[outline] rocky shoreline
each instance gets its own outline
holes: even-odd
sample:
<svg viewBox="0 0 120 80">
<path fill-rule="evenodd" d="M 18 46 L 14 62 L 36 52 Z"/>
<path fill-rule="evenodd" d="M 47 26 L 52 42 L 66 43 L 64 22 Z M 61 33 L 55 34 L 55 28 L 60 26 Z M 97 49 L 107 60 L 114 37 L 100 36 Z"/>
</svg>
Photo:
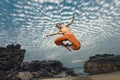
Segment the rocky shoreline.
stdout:
<svg viewBox="0 0 120 80">
<path fill-rule="evenodd" d="M 21 49 L 21 45 L 19 44 L 15 45 L 11 44 L 13 45 L 8 45 L 5 47 L 0 47 L 0 80 L 40 80 L 44 78 L 56 78 L 61 77 L 63 79 L 62 77 L 72 77 L 70 78 L 64 78 L 66 79 L 75 80 L 80 80 L 78 79 L 85 80 L 91 80 L 89 75 L 84 77 L 74 77 L 77 76 L 72 69 L 65 67 L 60 61 L 56 60 L 44 60 L 42 61 L 36 60 L 29 62 L 23 62 L 24 56 L 26 51 L 25 49 Z M 120 71 L 120 55 L 108 54 L 97 54 L 94 56 L 89 57 L 89 60 L 85 62 L 84 67 L 84 72 L 86 72 L 90 74 L 91 75 L 107 73 L 113 72 Z"/>
<path fill-rule="evenodd" d="M 21 45 L 19 44 L 15 45 L 11 44 L 13 45 L 8 45 L 5 47 L 0 47 L 0 80 L 31 80 L 35 79 L 36 80 L 42 78 L 48 78 L 59 77 L 72 76 L 76 76 L 74 72 L 70 69 L 66 67 L 64 67 L 62 63 L 59 61 L 55 60 L 51 60 L 45 61 L 46 60 L 41 61 L 35 60 L 36 61 L 27 62 L 23 62 L 24 56 L 26 51 L 25 49 L 21 49 Z M 62 76 L 59 74 L 63 74 Z"/>
<path fill-rule="evenodd" d="M 21 63 L 21 65 L 22 66 L 18 67 L 17 71 L 18 69 L 19 73 L 24 74 L 25 73 L 29 75 L 31 75 L 31 77 L 35 79 L 44 78 L 44 77 L 47 78 L 59 77 L 72 76 L 76 76 L 74 72 L 70 69 L 66 67 L 64 67 L 62 63 L 59 61 L 55 60 L 51 60 L 45 61 L 47 60 L 40 61 L 36 60 L 36 61 L 29 62 L 25 62 Z"/>
</svg>

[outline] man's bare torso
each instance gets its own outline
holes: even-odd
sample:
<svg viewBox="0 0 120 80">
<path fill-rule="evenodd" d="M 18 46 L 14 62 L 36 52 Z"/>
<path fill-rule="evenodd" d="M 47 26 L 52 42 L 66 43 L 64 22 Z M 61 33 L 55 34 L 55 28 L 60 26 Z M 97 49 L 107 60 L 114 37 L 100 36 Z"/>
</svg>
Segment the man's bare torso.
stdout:
<svg viewBox="0 0 120 80">
<path fill-rule="evenodd" d="M 63 34 L 63 35 L 66 34 L 73 34 L 69 28 L 65 26 L 62 26 L 61 30 L 60 28 L 60 32 L 64 33 Z"/>
</svg>

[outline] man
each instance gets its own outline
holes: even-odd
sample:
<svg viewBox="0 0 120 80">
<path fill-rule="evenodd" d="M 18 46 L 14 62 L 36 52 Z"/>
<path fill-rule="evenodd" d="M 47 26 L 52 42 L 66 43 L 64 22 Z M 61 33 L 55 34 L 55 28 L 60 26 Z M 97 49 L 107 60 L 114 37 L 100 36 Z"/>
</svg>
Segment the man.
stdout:
<svg viewBox="0 0 120 80">
<path fill-rule="evenodd" d="M 54 41 L 56 45 L 65 47 L 66 48 L 71 51 L 74 50 L 79 50 L 81 46 L 80 42 L 78 40 L 71 31 L 68 27 L 71 23 L 72 24 L 73 21 L 75 16 L 73 14 L 71 21 L 70 19 L 69 23 L 62 26 L 60 23 L 56 23 L 56 27 L 60 30 L 52 34 L 48 35 L 46 35 L 46 37 L 51 36 L 58 34 L 62 34 L 63 35 L 55 39 L 55 41 Z M 70 41 L 71 43 L 72 44 L 67 44 L 69 43 L 65 44 L 62 42 L 64 41 Z"/>
</svg>

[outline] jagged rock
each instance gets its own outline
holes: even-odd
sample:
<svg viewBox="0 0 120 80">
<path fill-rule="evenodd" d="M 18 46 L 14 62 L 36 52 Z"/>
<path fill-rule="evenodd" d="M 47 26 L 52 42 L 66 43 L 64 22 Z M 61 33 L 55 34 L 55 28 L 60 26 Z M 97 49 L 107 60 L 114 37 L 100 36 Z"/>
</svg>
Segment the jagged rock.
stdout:
<svg viewBox="0 0 120 80">
<path fill-rule="evenodd" d="M 34 78 L 38 78 L 49 77 L 51 78 L 55 76 L 54 75 L 43 69 L 41 71 L 31 72 L 31 74 L 32 74 Z"/>
<path fill-rule="evenodd" d="M 19 71 L 30 71 L 30 63 L 28 62 L 22 62 L 20 66 L 19 67 Z"/>
<path fill-rule="evenodd" d="M 35 61 L 27 62 L 23 62 L 21 65 L 18 70 L 22 71 L 22 72 L 26 71 L 30 71 L 34 78 L 36 78 L 41 77 L 39 78 L 44 77 L 54 77 L 54 76 L 59 74 L 63 72 L 65 72 L 66 76 L 68 75 L 75 76 L 75 74 L 71 69 L 64 67 L 62 63 L 60 61 L 54 60 L 47 60 L 49 61 L 45 60 L 47 61 L 43 60 L 44 61 L 33 60 Z"/>
<path fill-rule="evenodd" d="M 24 56 L 26 50 L 22 49 L 21 50 L 21 45 L 19 44 L 15 45 L 11 44 L 13 45 L 7 45 L 7 47 L 0 47 L 0 80 L 36 80 L 43 77 L 51 77 L 51 78 L 63 72 L 67 75 L 66 76 L 70 75 L 73 76 L 75 75 L 73 71 L 71 69 L 64 67 L 62 63 L 60 61 L 54 60 L 48 60 L 44 61 L 46 60 L 40 61 L 36 60 L 31 62 L 23 62 Z"/>
<path fill-rule="evenodd" d="M 104 55 L 97 54 L 97 55 L 90 57 L 88 61 L 85 62 L 84 67 L 84 72 L 89 72 L 87 73 L 93 74 L 108 73 L 118 71 L 120 70 L 120 55 L 106 54 L 102 54 Z"/>
<path fill-rule="evenodd" d="M 20 66 L 20 65 L 24 58 L 25 50 L 23 49 L 17 49 L 19 48 L 15 49 L 17 48 L 13 45 L 8 45 L 7 48 L 0 48 L 0 70 L 9 70 L 10 68 L 14 68 Z"/>
<path fill-rule="evenodd" d="M 65 71 L 65 74 L 73 76 L 77 76 L 76 75 L 71 69 L 67 69 L 69 70 Z"/>
<path fill-rule="evenodd" d="M 96 59 L 106 57 L 110 56 L 108 57 L 113 56 L 115 55 L 113 54 L 101 54 L 103 55 L 99 54 L 97 54 L 94 56 L 89 57 L 89 59 Z"/>
<path fill-rule="evenodd" d="M 16 80 L 15 76 L 18 72 L 17 69 L 18 65 L 19 67 L 22 62 L 24 58 L 25 50 L 24 49 L 20 49 L 21 46 L 18 44 L 15 46 L 13 44 L 11 45 L 7 45 L 6 49 L 5 47 L 0 47 L 0 80 Z"/>
</svg>

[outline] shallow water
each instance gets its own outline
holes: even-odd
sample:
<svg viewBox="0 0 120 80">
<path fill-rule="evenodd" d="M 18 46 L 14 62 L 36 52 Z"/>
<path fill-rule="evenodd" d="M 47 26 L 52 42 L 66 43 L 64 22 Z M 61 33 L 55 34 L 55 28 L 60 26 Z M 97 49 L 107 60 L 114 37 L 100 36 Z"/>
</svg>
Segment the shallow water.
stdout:
<svg viewBox="0 0 120 80">
<path fill-rule="evenodd" d="M 0 46 L 4 46 L 8 44 L 14 44 L 21 43 L 23 48 L 27 49 L 25 60 L 25 61 L 29 61 L 39 59 L 39 60 L 48 59 L 56 59 L 61 60 L 64 64 L 65 65 L 71 67 L 75 67 L 81 65 L 83 66 L 84 61 L 88 59 L 89 56 L 92 56 L 97 53 L 112 53 L 119 54 L 120 52 L 120 43 L 119 45 L 120 37 L 120 0 L 1 0 L 0 3 Z M 59 35 L 51 37 L 46 38 L 45 35 L 51 33 L 52 33 L 57 30 L 55 26 L 56 21 L 57 22 L 61 22 L 59 23 L 63 24 L 67 23 L 71 18 L 73 13 L 74 15 L 75 13 L 75 19 L 72 25 L 69 26 L 69 27 L 77 37 L 80 41 L 82 45 L 81 50 L 72 52 L 70 52 L 63 48 L 55 45 L 53 40 Z"/>
</svg>

